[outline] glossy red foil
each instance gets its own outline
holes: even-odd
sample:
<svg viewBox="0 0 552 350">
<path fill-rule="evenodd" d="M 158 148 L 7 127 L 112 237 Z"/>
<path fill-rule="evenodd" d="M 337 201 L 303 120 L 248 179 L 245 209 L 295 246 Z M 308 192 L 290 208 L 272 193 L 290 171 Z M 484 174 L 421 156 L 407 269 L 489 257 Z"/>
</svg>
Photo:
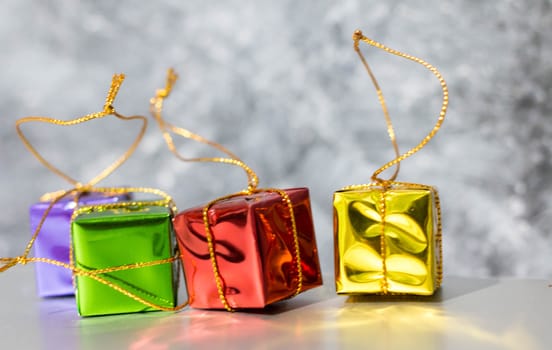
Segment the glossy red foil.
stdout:
<svg viewBox="0 0 552 350">
<path fill-rule="evenodd" d="M 260 192 L 219 201 L 210 208 L 208 215 L 213 238 L 216 257 L 221 277 L 224 282 L 226 299 L 232 308 L 261 308 L 267 305 L 293 296 L 297 288 L 298 278 L 294 240 L 289 210 L 278 193 Z M 224 308 L 217 290 L 213 269 L 209 255 L 202 213 L 204 207 L 197 207 L 180 212 L 174 219 L 174 226 L 181 254 L 189 298 L 191 306 L 196 308 L 219 309 Z M 321 285 L 322 280 L 312 218 L 308 189 L 304 188 L 284 189 L 292 201 L 299 241 L 302 272 L 302 291 Z"/>
</svg>

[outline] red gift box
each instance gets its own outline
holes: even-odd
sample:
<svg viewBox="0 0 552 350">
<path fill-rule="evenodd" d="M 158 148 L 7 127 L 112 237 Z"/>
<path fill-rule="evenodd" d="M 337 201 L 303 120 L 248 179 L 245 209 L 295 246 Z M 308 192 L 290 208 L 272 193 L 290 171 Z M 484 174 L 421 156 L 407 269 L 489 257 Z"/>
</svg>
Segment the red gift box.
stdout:
<svg viewBox="0 0 552 350">
<path fill-rule="evenodd" d="M 282 190 L 289 196 L 293 209 L 299 250 L 300 270 L 297 265 L 297 252 L 290 209 L 279 191 L 263 190 L 219 200 L 210 206 L 207 215 L 216 261 L 224 295 L 230 308 L 260 308 L 322 284 L 322 280 L 312 218 L 308 189 L 304 188 Z M 190 305 L 195 308 L 219 309 L 226 308 L 217 287 L 215 269 L 210 255 L 203 214 L 204 207 L 196 207 L 179 213 L 174 220 L 174 225 L 183 263 Z M 299 285 L 299 274 L 303 284 Z"/>
</svg>

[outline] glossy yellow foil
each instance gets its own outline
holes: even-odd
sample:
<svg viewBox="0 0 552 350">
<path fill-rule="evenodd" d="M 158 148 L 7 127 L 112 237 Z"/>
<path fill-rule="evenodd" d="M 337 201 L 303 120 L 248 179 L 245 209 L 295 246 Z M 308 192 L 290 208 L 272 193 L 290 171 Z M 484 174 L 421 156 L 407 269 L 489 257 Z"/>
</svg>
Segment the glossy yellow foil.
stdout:
<svg viewBox="0 0 552 350">
<path fill-rule="evenodd" d="M 362 188 L 341 190 L 334 193 L 334 226 L 336 290 L 338 294 L 396 293 L 405 294 L 430 295 L 440 286 L 441 257 L 438 210 L 435 190 L 431 186 L 413 185 L 395 185 L 385 190 L 380 186 L 366 186 Z"/>
</svg>

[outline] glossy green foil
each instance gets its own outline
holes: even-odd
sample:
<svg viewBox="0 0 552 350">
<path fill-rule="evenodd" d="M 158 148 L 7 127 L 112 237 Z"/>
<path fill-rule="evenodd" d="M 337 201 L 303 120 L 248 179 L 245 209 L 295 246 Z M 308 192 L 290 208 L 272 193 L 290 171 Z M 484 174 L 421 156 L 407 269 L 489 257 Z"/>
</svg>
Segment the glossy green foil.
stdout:
<svg viewBox="0 0 552 350">
<path fill-rule="evenodd" d="M 336 291 L 341 294 L 359 294 L 384 293 L 383 284 L 387 286 L 387 293 L 429 295 L 433 294 L 440 282 L 437 275 L 441 262 L 437 212 L 434 188 L 423 186 L 414 186 L 396 185 L 386 190 L 378 186 L 374 186 L 363 189 L 343 190 L 334 193 L 334 226 Z M 385 202 L 385 217 L 382 221 L 382 208 Z M 382 234 L 384 240 L 382 253 Z"/>
<path fill-rule="evenodd" d="M 125 265 L 134 263 L 149 262 L 169 258 L 173 251 L 173 237 L 171 221 L 171 213 L 168 208 L 159 206 L 145 206 L 131 209 L 123 208 L 96 211 L 92 208 L 80 214 L 73 220 L 72 227 L 73 261 L 78 268 L 92 270 Z M 173 276 L 173 267 L 171 263 L 152 266 L 112 272 L 99 275 L 112 283 L 153 303 L 167 307 L 174 307 L 176 299 L 175 286 Z M 80 316 L 87 316 L 152 311 L 153 309 L 120 293 L 112 288 L 85 276 L 76 276 L 76 301 Z"/>
</svg>

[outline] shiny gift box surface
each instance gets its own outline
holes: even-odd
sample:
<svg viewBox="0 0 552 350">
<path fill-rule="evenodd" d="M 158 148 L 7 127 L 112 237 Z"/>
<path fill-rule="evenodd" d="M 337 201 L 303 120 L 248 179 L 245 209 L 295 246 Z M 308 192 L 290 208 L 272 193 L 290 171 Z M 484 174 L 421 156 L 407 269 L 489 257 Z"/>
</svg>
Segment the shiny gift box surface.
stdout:
<svg viewBox="0 0 552 350">
<path fill-rule="evenodd" d="M 34 256 L 42 258 L 53 259 L 68 264 L 70 259 L 69 255 L 70 237 L 70 220 L 76 205 L 74 198 L 66 197 L 54 204 L 47 217 L 33 245 L 34 252 Z M 37 292 L 40 297 L 47 297 L 69 295 L 74 294 L 71 271 L 62 267 L 44 263 L 35 264 Z M 110 195 L 102 193 L 93 192 L 82 195 L 78 205 L 91 205 L 111 203 L 127 200 L 130 198 L 130 194 Z M 34 204 L 30 208 L 30 221 L 31 233 L 34 233 L 50 203 L 51 202 L 39 202 Z"/>
<path fill-rule="evenodd" d="M 298 272 L 294 239 L 288 206 L 284 203 L 280 194 L 265 191 L 218 201 L 208 210 L 208 218 L 214 244 L 214 249 L 220 275 L 225 287 L 224 294 L 231 308 L 261 308 L 267 305 L 294 296 L 298 285 Z M 217 290 L 212 263 L 210 257 L 202 213 L 204 207 L 197 207 L 182 212 L 175 217 L 174 224 L 182 259 L 191 306 L 197 308 L 219 309 L 224 308 Z M 311 211 L 308 189 L 304 188 L 284 190 L 290 198 L 296 222 L 302 273 L 302 291 L 321 285 L 322 281 Z"/>
<path fill-rule="evenodd" d="M 73 258 L 76 267 L 88 271 L 109 268 L 138 263 L 145 263 L 171 258 L 173 251 L 172 215 L 169 208 L 161 206 L 138 206 L 140 207 L 96 210 L 91 207 L 89 212 L 79 213 L 74 220 L 72 226 Z M 115 285 L 156 305 L 167 307 L 174 307 L 176 300 L 173 265 L 171 262 L 156 265 L 103 273 L 100 276 Z M 76 276 L 76 300 L 80 316 L 86 316 L 151 311 L 155 310 L 123 294 L 87 276 Z"/>
<path fill-rule="evenodd" d="M 335 278 L 337 294 L 364 294 L 377 293 L 431 295 L 440 286 L 442 273 L 441 232 L 439 202 L 436 190 L 428 186 L 412 184 L 395 184 L 386 189 L 376 185 L 338 191 L 334 195 Z"/>
</svg>

